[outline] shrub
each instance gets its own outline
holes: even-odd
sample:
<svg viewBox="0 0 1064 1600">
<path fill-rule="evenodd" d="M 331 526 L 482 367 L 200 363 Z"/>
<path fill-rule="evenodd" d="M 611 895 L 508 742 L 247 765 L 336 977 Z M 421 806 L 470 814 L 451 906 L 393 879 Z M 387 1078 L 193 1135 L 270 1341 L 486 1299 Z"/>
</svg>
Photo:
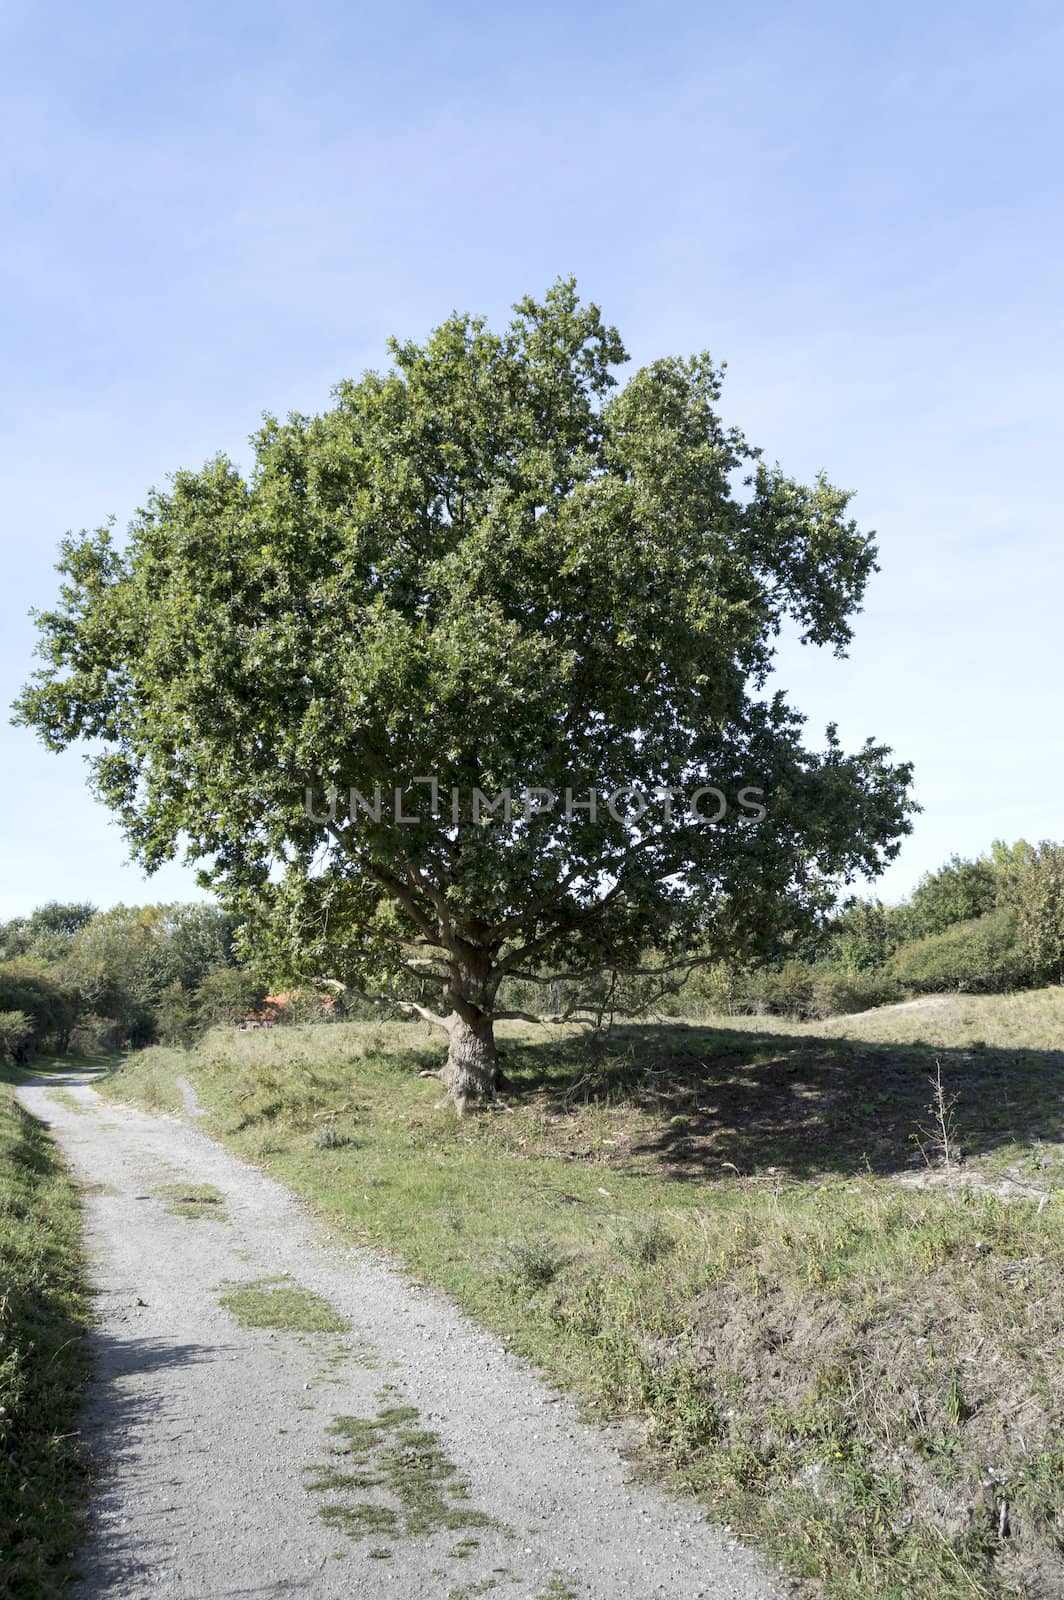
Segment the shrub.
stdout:
<svg viewBox="0 0 1064 1600">
<path fill-rule="evenodd" d="M 25 1058 L 27 1043 L 33 1032 L 33 1025 L 24 1012 L 16 1010 L 0 1012 L 0 1058 L 7 1057 L 18 1062 Z"/>
<path fill-rule="evenodd" d="M 829 925 L 828 953 L 836 965 L 851 973 L 871 971 L 881 968 L 894 951 L 900 941 L 900 926 L 896 909 L 884 906 L 879 900 L 863 900 L 855 896 L 847 900 Z"/>
<path fill-rule="evenodd" d="M 125 1028 L 123 1023 L 112 1018 L 92 1014 L 79 1018 L 70 1035 L 70 1049 L 76 1055 L 91 1055 L 118 1050 L 124 1042 Z"/>
<path fill-rule="evenodd" d="M 315 1130 L 312 1140 L 313 1147 L 321 1152 L 343 1148 L 350 1144 L 350 1138 L 339 1129 L 334 1119 L 330 1118 Z"/>
<path fill-rule="evenodd" d="M 951 927 L 982 918 L 995 908 L 1001 878 L 993 862 L 985 858 L 965 861 L 955 854 L 938 872 L 925 874 L 909 900 L 908 916 L 913 935 L 923 937 L 942 932 Z"/>
<path fill-rule="evenodd" d="M 812 1015 L 812 1005 L 818 969 L 810 963 L 791 959 L 778 968 L 765 967 L 747 974 L 744 981 L 745 993 L 745 1004 L 742 1009 L 756 1015 L 776 1015 L 802 1020 Z"/>
<path fill-rule="evenodd" d="M 638 1222 L 623 1241 L 622 1253 L 626 1259 L 635 1261 L 644 1266 L 649 1266 L 665 1258 L 675 1250 L 677 1243 L 676 1237 L 660 1217 L 652 1216 Z"/>
<path fill-rule="evenodd" d="M 810 1015 L 816 979 L 815 970 L 810 964 L 796 960 L 789 960 L 778 971 L 766 973 L 762 992 L 769 1012 L 798 1019 L 804 1019 Z"/>
<path fill-rule="evenodd" d="M 1022 987 L 1031 980 L 1031 963 L 1021 946 L 1016 917 L 1010 910 L 1001 909 L 901 947 L 891 962 L 892 974 L 903 987 L 916 994 L 939 992 L 1002 992 Z"/>
<path fill-rule="evenodd" d="M 1044 841 L 1033 849 L 1028 845 L 1021 860 L 1010 862 L 1003 895 L 1007 905 L 1015 914 L 1019 941 L 1036 981 L 1064 982 L 1064 846 Z"/>
<path fill-rule="evenodd" d="M 514 1287 L 530 1291 L 540 1290 L 550 1285 L 561 1270 L 564 1260 L 552 1242 L 545 1240 L 511 1241 L 505 1248 L 502 1270 Z"/>
<path fill-rule="evenodd" d="M 884 970 L 854 972 L 823 970 L 815 975 L 810 1003 L 810 1015 L 818 1019 L 864 1011 L 896 1001 L 901 997 L 901 988 L 893 974 Z"/>
<path fill-rule="evenodd" d="M 22 1048 L 31 1052 L 48 1044 L 60 1051 L 66 1050 L 77 1012 L 76 1003 L 69 992 L 49 974 L 29 963 L 11 962 L 0 965 L 0 1011 L 22 1013 L 30 1023 L 30 1033 L 26 1035 Z"/>
<path fill-rule="evenodd" d="M 159 1040 L 164 1045 L 180 1045 L 190 1043 L 196 1032 L 198 1017 L 194 996 L 176 981 L 163 991 L 155 1015 L 156 1028 Z"/>
<path fill-rule="evenodd" d="M 749 978 L 746 972 L 721 961 L 704 967 L 696 968 L 689 977 L 681 996 L 683 1012 L 699 1014 L 703 1011 L 723 1015 L 742 1014 L 750 1010 Z"/>
<path fill-rule="evenodd" d="M 836 1015 L 862 1011 L 897 1000 L 903 991 L 891 970 L 852 972 L 824 963 L 808 963 L 792 959 L 778 969 L 761 969 L 744 978 L 746 1000 L 742 1009 L 755 1014 L 784 1016 L 798 1020 L 820 1020 Z"/>
<path fill-rule="evenodd" d="M 266 989 L 242 968 L 227 967 L 214 970 L 203 979 L 196 991 L 196 1005 L 199 1022 L 205 1026 L 221 1023 L 236 1024 L 262 1007 Z"/>
</svg>

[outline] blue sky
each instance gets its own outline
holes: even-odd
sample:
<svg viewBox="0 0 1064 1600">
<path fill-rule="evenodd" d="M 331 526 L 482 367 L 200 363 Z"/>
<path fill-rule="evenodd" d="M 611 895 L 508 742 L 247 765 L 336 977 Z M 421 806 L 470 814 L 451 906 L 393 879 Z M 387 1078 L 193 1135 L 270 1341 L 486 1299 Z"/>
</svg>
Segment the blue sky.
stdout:
<svg viewBox="0 0 1064 1600">
<path fill-rule="evenodd" d="M 729 363 L 723 413 L 795 475 L 820 469 L 857 492 L 853 513 L 880 536 L 881 561 L 847 662 L 784 645 L 779 678 L 818 732 L 831 719 L 851 746 L 871 733 L 914 762 L 922 817 L 879 891 L 897 899 L 951 853 L 976 854 L 995 837 L 1064 838 L 1064 743 L 1060 734 L 1064 569 L 1059 476 L 1062 381 L 1062 12 L 1050 4 L 722 6 L 678 4 L 347 4 L 23 5 L 8 2 L 0 25 L 2 417 L 0 433 L 4 594 L 0 674 L 6 704 L 31 668 L 30 606 L 51 603 L 55 546 L 65 530 L 127 517 L 166 473 L 224 450 L 241 462 L 261 411 L 320 410 L 334 381 L 383 363 L 386 335 L 420 336 L 457 306 L 501 319 L 514 299 L 570 271 L 620 328 L 635 361 L 706 348 Z M 0 917 L 54 897 L 114 902 L 196 895 L 192 873 L 173 866 L 149 882 L 127 863 L 122 838 L 85 790 L 82 757 L 50 754 L 5 719 L 0 728 Z"/>
</svg>

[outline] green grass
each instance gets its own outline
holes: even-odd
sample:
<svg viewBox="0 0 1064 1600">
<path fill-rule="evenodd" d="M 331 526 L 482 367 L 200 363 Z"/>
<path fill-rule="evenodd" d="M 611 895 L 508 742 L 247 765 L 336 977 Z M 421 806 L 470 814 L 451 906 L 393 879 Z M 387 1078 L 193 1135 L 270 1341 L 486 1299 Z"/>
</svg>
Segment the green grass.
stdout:
<svg viewBox="0 0 1064 1600">
<path fill-rule="evenodd" d="M 163 1200 L 168 1213 L 192 1219 L 209 1218 L 216 1220 L 226 1220 L 223 1194 L 216 1186 L 209 1184 L 193 1184 L 173 1183 L 157 1187 L 153 1192 Z"/>
<path fill-rule="evenodd" d="M 309 1491 L 345 1496 L 322 1505 L 319 1515 L 329 1525 L 356 1539 L 378 1535 L 427 1537 L 441 1529 L 454 1530 L 493 1526 L 492 1519 L 468 1505 L 468 1487 L 446 1455 L 436 1433 L 417 1426 L 419 1412 L 415 1407 L 387 1404 L 371 1419 L 343 1416 L 336 1418 L 329 1431 L 340 1441 L 333 1446 L 329 1463 L 312 1469 L 307 1485 Z M 476 1548 L 476 1541 L 467 1539 L 450 1553 L 458 1560 Z M 351 1498 L 369 1492 L 376 1494 L 376 1499 Z"/>
<path fill-rule="evenodd" d="M 183 1051 L 160 1046 L 153 1046 L 139 1051 L 132 1059 L 136 1064 L 136 1103 L 144 1109 L 159 1114 L 181 1115 L 183 1111 L 183 1099 L 176 1080 L 185 1072 L 185 1057 Z M 122 1071 L 120 1063 L 113 1071 L 112 1082 L 122 1082 Z"/>
<path fill-rule="evenodd" d="M 70 1580 L 82 1528 L 86 1472 L 77 1430 L 79 1407 L 90 1364 L 86 1336 L 88 1315 L 77 1191 L 41 1125 L 16 1106 L 10 1082 L 0 1082 L 0 1571 L 10 1600 L 52 1600 Z"/>
<path fill-rule="evenodd" d="M 388 1248 L 421 1278 L 446 1290 L 519 1351 L 581 1395 L 590 1415 L 631 1412 L 647 1424 L 646 1460 L 820 1592 L 850 1600 L 987 1600 L 1064 1593 L 1060 1484 L 1064 1468 L 1064 1365 L 1058 1312 L 1064 1285 L 1064 993 L 968 998 L 803 1026 L 753 1018 L 624 1028 L 594 1051 L 574 1035 L 507 1025 L 501 1032 L 505 1069 L 516 1087 L 507 1109 L 462 1119 L 434 1109 L 439 1088 L 416 1073 L 440 1060 L 440 1045 L 418 1025 L 348 1025 L 286 1030 L 266 1037 L 213 1033 L 193 1056 L 174 1058 L 194 1082 L 215 1133 L 281 1178 L 355 1238 Z M 955 1104 L 955 1171 L 928 1170 L 913 1134 L 926 1125 L 936 1062 Z M 106 1093 L 137 1097 L 135 1059 L 106 1086 Z M 313 1135 L 326 1117 L 350 1143 L 319 1149 Z"/>
<path fill-rule="evenodd" d="M 350 1324 L 321 1297 L 286 1278 L 267 1278 L 232 1286 L 220 1296 L 220 1302 L 243 1326 L 302 1332 L 343 1332 L 349 1329 Z"/>
</svg>

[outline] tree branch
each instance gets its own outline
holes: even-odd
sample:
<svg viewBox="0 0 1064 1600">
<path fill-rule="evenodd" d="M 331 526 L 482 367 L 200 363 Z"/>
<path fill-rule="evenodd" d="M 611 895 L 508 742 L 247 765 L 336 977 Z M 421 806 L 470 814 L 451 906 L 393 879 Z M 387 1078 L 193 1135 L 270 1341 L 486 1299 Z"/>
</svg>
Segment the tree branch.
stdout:
<svg viewBox="0 0 1064 1600">
<path fill-rule="evenodd" d="M 417 1002 L 386 995 L 374 995 L 347 985 L 338 980 L 322 977 L 313 977 L 309 982 L 338 991 L 343 994 L 353 995 L 372 1004 L 393 1006 L 417 1015 L 427 1022 L 439 1027 L 449 1034 L 451 1030 L 451 1023 L 449 1019 L 442 1016 Z"/>
<path fill-rule="evenodd" d="M 505 1020 L 520 1020 L 539 1025 L 554 1021 L 560 1021 L 562 1018 L 540 1016 L 518 1009 L 507 1009 L 490 1012 L 490 1019 L 492 1023 Z"/>
<path fill-rule="evenodd" d="M 441 945 L 442 941 L 439 929 L 434 929 L 429 919 L 425 916 L 410 891 L 397 876 L 375 861 L 367 854 L 353 846 L 343 837 L 343 832 L 334 821 L 329 821 L 327 827 L 335 841 L 372 876 L 392 893 L 408 913 L 418 930 L 434 944 Z"/>
</svg>

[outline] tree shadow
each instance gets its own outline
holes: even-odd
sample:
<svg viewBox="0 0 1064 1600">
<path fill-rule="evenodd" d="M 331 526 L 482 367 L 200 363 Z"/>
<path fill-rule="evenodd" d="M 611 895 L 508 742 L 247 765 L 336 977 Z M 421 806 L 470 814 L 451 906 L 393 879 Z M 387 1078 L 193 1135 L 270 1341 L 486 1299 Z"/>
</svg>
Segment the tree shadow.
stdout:
<svg viewBox="0 0 1064 1600">
<path fill-rule="evenodd" d="M 932 1080 L 940 1067 L 945 1101 L 956 1099 L 950 1115 L 956 1154 L 963 1162 L 1018 1163 L 1038 1181 L 1039 1173 L 1064 1179 L 1064 1150 L 1041 1150 L 1064 1141 L 1064 1050 L 882 1043 L 842 1036 L 825 1037 L 670 1022 L 625 1025 L 595 1048 L 579 1042 L 525 1044 L 506 1061 L 507 1071 L 559 1115 L 592 1105 L 629 1117 L 626 1158 L 692 1181 L 767 1173 L 804 1180 L 864 1171 L 887 1176 L 926 1167 L 935 1135 Z"/>
<path fill-rule="evenodd" d="M 92 1482 L 83 1547 L 74 1562 L 77 1578 L 71 1593 L 87 1600 L 139 1590 L 152 1578 L 140 1537 L 143 1527 L 139 1519 L 130 1524 L 124 1509 L 123 1463 L 129 1455 L 135 1456 L 142 1431 L 154 1425 L 169 1402 L 155 1388 L 144 1389 L 136 1381 L 157 1372 L 211 1360 L 217 1356 L 217 1347 L 157 1338 L 117 1337 L 97 1327 L 91 1330 L 92 1373 L 81 1422 L 83 1445 Z"/>
<path fill-rule="evenodd" d="M 0 1068 L 0 1077 L 18 1087 L 44 1087 L 53 1088 L 91 1085 L 124 1057 L 122 1053 L 110 1052 L 79 1056 L 65 1055 L 43 1055 L 35 1057 L 23 1066 L 8 1062 Z"/>
<path fill-rule="evenodd" d="M 247 1350 L 235 1344 L 185 1342 L 164 1337 L 123 1337 L 97 1328 L 90 1334 L 94 1371 L 82 1420 L 83 1439 L 93 1481 L 84 1544 L 74 1563 L 76 1577 L 70 1587 L 71 1600 L 99 1600 L 158 1592 L 188 1594 L 191 1549 L 217 1575 L 198 1593 L 205 1600 L 227 1597 L 307 1595 L 306 1573 L 290 1576 L 257 1570 L 239 1557 L 244 1520 L 261 1529 L 263 1496 L 259 1458 L 253 1450 L 235 1461 L 231 1450 L 218 1459 L 223 1421 L 200 1413 L 180 1381 L 151 1382 L 152 1375 L 189 1367 L 244 1359 Z M 174 1441 L 172 1464 L 159 1456 L 160 1434 Z M 152 1438 L 148 1467 L 140 1465 L 141 1440 Z M 269 1419 L 261 1418 L 262 1449 L 269 1451 Z M 297 1505 L 301 1486 L 298 1476 L 292 1487 Z M 288 1554 L 282 1537 L 278 1553 Z M 286 1513 L 275 1510 L 283 1525 Z"/>
</svg>

